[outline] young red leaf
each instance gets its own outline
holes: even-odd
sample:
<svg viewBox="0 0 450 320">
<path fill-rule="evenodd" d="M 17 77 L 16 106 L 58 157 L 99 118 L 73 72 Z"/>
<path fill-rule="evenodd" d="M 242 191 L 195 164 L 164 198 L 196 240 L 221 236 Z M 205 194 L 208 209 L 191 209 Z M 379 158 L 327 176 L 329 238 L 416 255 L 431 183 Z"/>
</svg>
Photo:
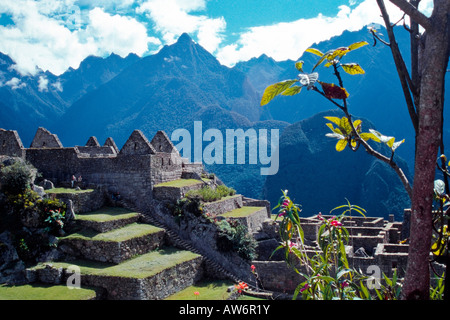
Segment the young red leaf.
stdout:
<svg viewBox="0 0 450 320">
<path fill-rule="evenodd" d="M 324 91 L 325 95 L 330 99 L 344 99 L 348 98 L 349 95 L 347 91 L 343 88 L 334 84 L 332 84 L 320 82 Z"/>
</svg>

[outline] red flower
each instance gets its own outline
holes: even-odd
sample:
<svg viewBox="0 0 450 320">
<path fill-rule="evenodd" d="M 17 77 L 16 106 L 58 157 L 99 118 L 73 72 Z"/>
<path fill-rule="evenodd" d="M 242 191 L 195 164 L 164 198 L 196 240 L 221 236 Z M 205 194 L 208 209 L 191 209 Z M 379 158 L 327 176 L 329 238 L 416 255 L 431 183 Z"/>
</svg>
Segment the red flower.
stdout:
<svg viewBox="0 0 450 320">
<path fill-rule="evenodd" d="M 235 285 L 235 287 L 239 293 L 243 292 L 241 291 L 244 290 L 248 289 L 248 285 L 246 283 L 242 282 L 241 282 L 237 285 Z"/>
<path fill-rule="evenodd" d="M 254 274 L 256 267 L 254 265 L 251 265 L 251 270 Z"/>
<path fill-rule="evenodd" d="M 342 226 L 342 223 L 340 221 L 336 220 L 332 220 L 331 223 L 332 226 L 338 227 Z"/>
<path fill-rule="evenodd" d="M 301 290 L 300 288 L 300 292 L 303 292 L 311 287 L 310 286 L 309 284 L 305 284 L 305 285 Z"/>
</svg>

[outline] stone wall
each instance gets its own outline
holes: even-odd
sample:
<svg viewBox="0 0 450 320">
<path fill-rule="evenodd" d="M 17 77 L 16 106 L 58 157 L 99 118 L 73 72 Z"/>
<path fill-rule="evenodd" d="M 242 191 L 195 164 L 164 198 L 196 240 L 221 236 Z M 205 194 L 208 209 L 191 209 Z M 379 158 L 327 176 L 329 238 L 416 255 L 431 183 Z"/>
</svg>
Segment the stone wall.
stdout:
<svg viewBox="0 0 450 320">
<path fill-rule="evenodd" d="M 33 140 L 31 144 L 31 148 L 62 148 L 63 146 L 59 139 L 55 134 L 51 134 L 47 129 L 40 127 L 37 131 Z"/>
<path fill-rule="evenodd" d="M 72 208 L 75 214 L 91 212 L 99 209 L 105 205 L 105 197 L 104 190 L 99 188 L 91 191 L 84 191 L 73 193 L 50 193 L 50 197 L 59 199 L 67 204 L 71 201 Z"/>
<path fill-rule="evenodd" d="M 180 179 L 182 175 L 182 165 L 181 158 L 176 156 L 176 154 L 172 153 L 167 153 L 157 152 L 156 154 L 152 155 L 151 160 L 151 169 L 152 167 L 151 178 L 154 185 L 165 182 Z"/>
<path fill-rule="evenodd" d="M 0 129 L 0 155 L 5 155 L 10 156 L 19 157 L 23 158 L 25 154 L 25 150 L 23 146 L 22 142 L 17 132 L 18 131 Z"/>
</svg>

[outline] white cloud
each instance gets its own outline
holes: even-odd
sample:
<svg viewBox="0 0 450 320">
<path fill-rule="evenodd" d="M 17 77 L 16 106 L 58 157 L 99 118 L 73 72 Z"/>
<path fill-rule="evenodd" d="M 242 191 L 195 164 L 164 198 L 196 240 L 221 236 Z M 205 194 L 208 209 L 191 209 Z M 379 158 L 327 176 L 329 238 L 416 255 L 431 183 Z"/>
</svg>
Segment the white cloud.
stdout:
<svg viewBox="0 0 450 320">
<path fill-rule="evenodd" d="M 124 57 L 131 52 L 141 55 L 147 52 L 149 43 L 160 45 L 160 41 L 156 38 L 148 36 L 146 27 L 142 24 L 133 18 L 117 15 L 110 15 L 100 8 L 95 8 L 89 12 L 89 17 L 90 21 L 85 31 L 87 38 L 95 43 L 97 47 L 96 54 L 101 55 L 113 52 Z"/>
<path fill-rule="evenodd" d="M 56 90 L 61 92 L 63 91 L 63 87 L 60 81 L 59 80 L 56 82 L 51 84 L 52 87 Z"/>
<path fill-rule="evenodd" d="M 366 0 L 353 8 L 344 5 L 339 7 L 339 11 L 337 15 L 333 17 L 328 17 L 321 14 L 314 18 L 308 19 L 301 19 L 291 22 L 284 22 L 268 26 L 263 26 L 250 28 L 247 32 L 242 33 L 237 43 L 226 46 L 220 49 L 216 56 L 222 64 L 231 66 L 240 61 L 245 61 L 253 57 L 257 57 L 264 53 L 278 61 L 290 59 L 295 60 L 299 58 L 306 48 L 315 43 L 327 40 L 334 36 L 339 35 L 346 30 L 355 31 L 360 30 L 367 25 L 371 23 L 375 23 L 384 24 L 381 17 L 381 14 L 376 2 L 372 0 Z M 402 17 L 398 8 L 386 1 L 386 5 L 391 16 L 392 21 L 396 21 Z M 429 9 L 429 5 L 423 4 L 424 7 Z M 425 0 L 427 4 L 433 0 Z M 351 6 L 355 4 L 355 2 L 350 1 Z"/>
<path fill-rule="evenodd" d="M 38 83 L 38 90 L 41 92 L 48 91 L 48 87 L 49 81 L 46 77 L 42 76 L 39 76 Z"/>
<path fill-rule="evenodd" d="M 21 82 L 21 80 L 16 77 L 13 77 L 13 78 L 6 82 L 5 85 L 8 86 L 9 86 L 14 90 L 22 88 L 23 88 L 27 85 L 25 83 Z"/>
<path fill-rule="evenodd" d="M 14 23 L 0 27 L 0 51 L 10 56 L 17 63 L 13 68 L 23 74 L 36 74 L 38 68 L 59 75 L 70 67 L 77 68 L 80 62 L 89 55 L 106 56 L 113 52 L 122 56 L 132 53 L 144 55 L 159 49 L 164 44 L 173 44 L 183 32 L 187 32 L 197 39 L 198 43 L 214 54 L 223 64 L 231 66 L 237 62 L 259 56 L 264 53 L 278 60 L 297 59 L 306 48 L 316 42 L 326 40 L 347 30 L 358 30 L 372 22 L 382 23 L 378 6 L 374 0 L 357 1 L 349 0 L 348 5 L 339 7 L 339 13 L 332 17 L 321 15 L 311 19 L 303 19 L 266 26 L 253 27 L 242 33 L 235 44 L 223 45 L 227 23 L 223 17 L 211 17 L 207 15 L 207 0 L 24 0 L 0 0 L 0 14 L 5 13 Z M 433 7 L 433 0 L 421 0 L 421 8 L 426 14 L 430 14 Z M 386 0 L 393 21 L 401 17 L 398 10 Z M 161 40 L 148 35 L 155 32 L 160 36 Z"/>
<path fill-rule="evenodd" d="M 204 15 L 197 15 L 191 14 L 191 12 L 204 10 L 206 7 L 206 0 L 146 0 L 137 10 L 138 13 L 145 14 L 154 22 L 154 29 L 161 34 L 163 39 L 166 44 L 171 44 L 175 42 L 180 35 L 184 32 L 197 35 L 198 43 L 211 53 L 215 52 L 222 40 L 222 33 L 225 31 L 226 23 L 223 17 L 217 18 L 210 18 Z"/>
<path fill-rule="evenodd" d="M 70 67 L 77 68 L 82 60 L 91 55 L 106 55 L 114 52 L 120 55 L 124 56 L 132 52 L 141 55 L 147 51 L 149 44 L 161 45 L 159 40 L 148 36 L 146 27 L 133 18 L 117 15 L 110 15 L 100 8 L 92 9 L 85 18 L 82 17 L 78 7 L 74 6 L 75 0 L 65 0 L 57 6 L 54 1 L 44 0 L 37 1 L 25 0 L 15 0 L 13 1 L 1 1 L 0 6 L 0 13 L 7 13 L 15 23 L 12 25 L 0 26 L 0 51 L 10 56 L 16 62 L 15 69 L 22 74 L 36 74 L 38 67 L 44 71 L 48 70 L 57 75 L 61 74 Z"/>
</svg>

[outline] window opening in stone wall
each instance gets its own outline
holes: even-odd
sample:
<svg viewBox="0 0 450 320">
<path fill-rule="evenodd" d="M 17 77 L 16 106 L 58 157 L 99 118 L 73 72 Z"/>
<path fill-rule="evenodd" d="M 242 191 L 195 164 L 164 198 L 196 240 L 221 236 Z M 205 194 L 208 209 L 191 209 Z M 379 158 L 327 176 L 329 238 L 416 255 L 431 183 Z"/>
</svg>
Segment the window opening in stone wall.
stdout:
<svg viewBox="0 0 450 320">
<path fill-rule="evenodd" d="M 398 265 L 397 261 L 392 261 L 392 269 L 394 269 L 392 270 L 397 269 Z"/>
</svg>

